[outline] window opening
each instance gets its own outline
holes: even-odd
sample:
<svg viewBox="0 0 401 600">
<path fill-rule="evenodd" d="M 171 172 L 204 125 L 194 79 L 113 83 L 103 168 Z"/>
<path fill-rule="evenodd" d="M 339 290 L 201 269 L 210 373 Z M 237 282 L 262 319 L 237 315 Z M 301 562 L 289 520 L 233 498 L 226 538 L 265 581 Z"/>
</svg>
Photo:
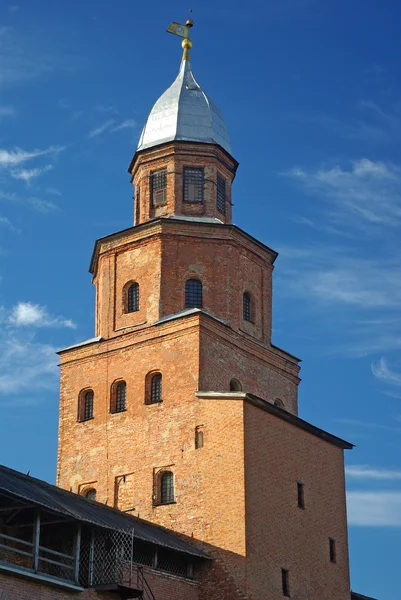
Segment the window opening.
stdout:
<svg viewBox="0 0 401 600">
<path fill-rule="evenodd" d="M 203 302 L 203 297 L 202 282 L 197 279 L 190 279 L 186 281 L 185 288 L 185 307 L 190 308 L 202 308 Z"/>
<path fill-rule="evenodd" d="M 162 375 L 160 374 L 156 374 L 152 376 L 151 383 L 151 395 L 150 402 L 153 403 L 157 403 L 162 401 Z"/>
<path fill-rule="evenodd" d="M 80 392 L 78 402 L 78 420 L 83 421 L 88 420 L 93 418 L 94 396 L 93 390 L 88 390 Z"/>
<path fill-rule="evenodd" d="M 151 173 L 151 192 L 152 206 L 156 206 L 164 204 L 167 202 L 167 169 L 163 169 Z"/>
<path fill-rule="evenodd" d="M 92 489 L 87 490 L 84 494 L 87 499 L 92 500 L 96 500 L 97 493 L 95 488 L 90 488 Z"/>
<path fill-rule="evenodd" d="M 288 597 L 290 596 L 289 585 L 289 571 L 285 569 L 281 569 L 282 573 L 282 589 L 283 595 Z"/>
<path fill-rule="evenodd" d="M 304 484 L 299 482 L 297 484 L 298 505 L 299 508 L 305 508 L 304 495 Z"/>
<path fill-rule="evenodd" d="M 333 538 L 329 538 L 329 546 L 330 560 L 332 563 L 336 563 L 336 543 L 334 539 Z"/>
<path fill-rule="evenodd" d="M 183 178 L 184 196 L 184 202 L 193 203 L 203 203 L 204 197 L 204 168 L 184 168 Z"/>
<path fill-rule="evenodd" d="M 248 321 L 252 321 L 251 302 L 251 297 L 249 293 L 245 292 L 243 295 L 243 316 L 244 320 Z"/>
<path fill-rule="evenodd" d="M 111 399 L 110 412 L 115 413 L 122 412 L 126 410 L 126 381 L 120 381 L 112 385 L 111 394 Z"/>
<path fill-rule="evenodd" d="M 274 405 L 282 409 L 284 409 L 284 405 L 283 401 L 279 398 L 276 398 L 274 402 Z"/>
<path fill-rule="evenodd" d="M 135 312 L 139 310 L 139 285 L 136 281 L 128 287 L 127 294 L 127 313 Z"/>
<path fill-rule="evenodd" d="M 169 471 L 165 471 L 162 475 L 160 479 L 160 500 L 161 504 L 168 504 L 174 502 L 174 480 L 173 473 Z"/>
<path fill-rule="evenodd" d="M 198 449 L 203 447 L 204 445 L 204 437 L 203 430 L 197 427 L 195 430 L 195 449 Z"/>
<path fill-rule="evenodd" d="M 235 379 L 231 379 L 230 384 L 230 391 L 236 392 L 238 391 L 242 391 L 242 387 L 241 383 L 237 380 Z"/>
<path fill-rule="evenodd" d="M 217 208 L 221 213 L 225 214 L 226 210 L 226 182 L 221 176 L 217 175 Z"/>
</svg>

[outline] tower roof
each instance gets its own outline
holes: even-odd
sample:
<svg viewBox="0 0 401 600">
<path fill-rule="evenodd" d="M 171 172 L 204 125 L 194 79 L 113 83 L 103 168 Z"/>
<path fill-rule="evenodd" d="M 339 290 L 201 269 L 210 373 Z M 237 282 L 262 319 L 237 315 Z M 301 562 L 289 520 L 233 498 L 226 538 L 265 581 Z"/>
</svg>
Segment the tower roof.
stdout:
<svg viewBox="0 0 401 600">
<path fill-rule="evenodd" d="M 149 114 L 141 135 L 137 151 L 143 150 L 169 141 L 189 141 L 218 144 L 225 150 L 231 154 L 231 147 L 227 127 L 222 114 L 214 103 L 197 82 L 193 74 L 188 54 L 184 52 L 184 56 L 176 79 L 155 103 Z"/>
</svg>

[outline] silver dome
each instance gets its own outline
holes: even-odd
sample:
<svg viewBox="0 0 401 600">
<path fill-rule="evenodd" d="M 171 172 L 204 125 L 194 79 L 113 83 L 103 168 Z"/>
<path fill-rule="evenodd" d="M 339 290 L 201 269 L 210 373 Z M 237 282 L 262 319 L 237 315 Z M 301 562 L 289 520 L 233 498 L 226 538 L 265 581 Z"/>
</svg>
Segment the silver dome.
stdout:
<svg viewBox="0 0 401 600">
<path fill-rule="evenodd" d="M 231 148 L 226 124 L 219 110 L 213 102 L 201 88 L 195 79 L 191 69 L 190 60 L 183 60 L 177 77 L 173 83 L 156 102 L 151 110 L 142 132 L 138 146 L 137 151 L 152 147 L 167 142 L 177 140 L 192 141 L 218 144 L 231 154 Z"/>
</svg>

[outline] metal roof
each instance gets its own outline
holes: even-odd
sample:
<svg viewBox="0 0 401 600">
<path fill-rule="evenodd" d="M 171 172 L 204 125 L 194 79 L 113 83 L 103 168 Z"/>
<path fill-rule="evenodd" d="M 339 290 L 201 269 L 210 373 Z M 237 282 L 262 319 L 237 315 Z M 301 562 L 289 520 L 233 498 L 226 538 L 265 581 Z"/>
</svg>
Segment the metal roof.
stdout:
<svg viewBox="0 0 401 600">
<path fill-rule="evenodd" d="M 227 126 L 221 113 L 209 96 L 205 93 L 196 80 L 192 72 L 190 60 L 182 60 L 177 78 L 155 103 L 150 112 L 141 135 L 137 150 L 140 151 L 164 143 L 177 140 L 219 144 L 226 151 L 231 154 L 231 148 Z"/>
<path fill-rule="evenodd" d="M 84 497 L 57 487 L 48 483 L 0 465 L 0 491 L 19 499 L 27 501 L 37 506 L 73 519 L 77 521 L 112 530 L 134 530 L 134 536 L 143 541 L 202 558 L 209 558 L 207 554 L 181 539 L 173 533 L 149 522 L 94 501 L 89 500 Z"/>
</svg>

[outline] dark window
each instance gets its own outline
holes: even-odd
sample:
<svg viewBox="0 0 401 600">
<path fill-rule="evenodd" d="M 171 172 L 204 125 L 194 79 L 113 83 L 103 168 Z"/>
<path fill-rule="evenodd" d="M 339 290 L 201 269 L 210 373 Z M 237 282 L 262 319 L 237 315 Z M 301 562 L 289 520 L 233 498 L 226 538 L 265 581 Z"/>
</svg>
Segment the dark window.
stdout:
<svg viewBox="0 0 401 600">
<path fill-rule="evenodd" d="M 249 293 L 245 292 L 243 295 L 243 316 L 244 320 L 249 321 L 253 320 L 252 319 L 251 302 L 251 297 Z"/>
<path fill-rule="evenodd" d="M 186 281 L 185 288 L 185 307 L 190 308 L 202 308 L 203 303 L 202 292 L 202 282 L 197 279 L 190 279 Z"/>
<path fill-rule="evenodd" d="M 163 169 L 158 171 L 153 172 L 150 177 L 151 181 L 151 196 L 152 206 L 156 206 L 161 205 L 166 203 L 167 199 L 167 169 Z"/>
<path fill-rule="evenodd" d="M 298 505 L 299 508 L 305 508 L 304 497 L 304 484 L 299 482 L 297 484 Z"/>
<path fill-rule="evenodd" d="M 83 421 L 88 420 L 93 418 L 94 396 L 93 390 L 87 390 L 80 393 L 79 397 L 78 406 L 78 420 Z"/>
<path fill-rule="evenodd" d="M 138 225 L 139 224 L 140 214 L 140 185 L 138 185 L 136 189 L 136 197 L 135 210 L 135 214 L 134 219 L 135 225 Z"/>
<path fill-rule="evenodd" d="M 225 202 L 226 196 L 226 183 L 224 179 L 218 175 L 217 178 L 217 208 L 221 213 L 225 214 L 226 210 L 226 206 Z"/>
<path fill-rule="evenodd" d="M 84 493 L 84 494 L 87 499 L 92 500 L 96 500 L 96 489 L 92 488 L 88 490 Z"/>
<path fill-rule="evenodd" d="M 139 309 L 139 284 L 135 282 L 128 287 L 127 292 L 127 313 L 138 311 Z"/>
<path fill-rule="evenodd" d="M 111 393 L 111 397 L 110 412 L 115 413 L 122 412 L 126 410 L 126 381 L 119 381 L 112 385 Z"/>
<path fill-rule="evenodd" d="M 330 538 L 329 539 L 329 546 L 330 560 L 332 563 L 336 563 L 336 543 L 334 539 Z"/>
<path fill-rule="evenodd" d="M 183 182 L 184 192 L 184 202 L 195 203 L 203 203 L 204 183 L 204 169 L 200 168 L 184 168 Z"/>
<path fill-rule="evenodd" d="M 282 589 L 283 595 L 288 597 L 290 596 L 289 583 L 289 571 L 285 569 L 281 569 L 282 573 Z"/>
<path fill-rule="evenodd" d="M 279 398 L 276 398 L 274 402 L 274 405 L 280 408 L 284 409 L 284 405 L 283 401 Z"/>
<path fill-rule="evenodd" d="M 160 373 L 153 375 L 151 381 L 151 390 L 150 403 L 157 403 L 162 401 L 162 376 Z"/>
<path fill-rule="evenodd" d="M 235 379 L 231 379 L 230 384 L 230 391 L 242 391 L 242 387 L 240 382 L 239 381 Z"/>
<path fill-rule="evenodd" d="M 202 429 L 196 428 L 195 433 L 195 449 L 198 449 L 203 447 L 204 445 L 204 438 L 203 431 Z"/>
<path fill-rule="evenodd" d="M 174 482 L 173 473 L 169 471 L 165 471 L 162 475 L 160 479 L 160 504 L 166 504 L 174 502 Z"/>
</svg>

